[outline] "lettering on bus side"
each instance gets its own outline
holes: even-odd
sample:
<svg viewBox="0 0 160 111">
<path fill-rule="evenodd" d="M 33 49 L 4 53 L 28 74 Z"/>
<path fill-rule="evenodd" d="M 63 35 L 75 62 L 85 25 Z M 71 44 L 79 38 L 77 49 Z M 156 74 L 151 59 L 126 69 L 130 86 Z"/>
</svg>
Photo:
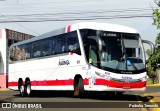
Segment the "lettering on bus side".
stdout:
<svg viewBox="0 0 160 111">
<path fill-rule="evenodd" d="M 69 60 L 60 59 L 58 64 L 59 66 L 68 65 L 70 64 Z"/>
</svg>

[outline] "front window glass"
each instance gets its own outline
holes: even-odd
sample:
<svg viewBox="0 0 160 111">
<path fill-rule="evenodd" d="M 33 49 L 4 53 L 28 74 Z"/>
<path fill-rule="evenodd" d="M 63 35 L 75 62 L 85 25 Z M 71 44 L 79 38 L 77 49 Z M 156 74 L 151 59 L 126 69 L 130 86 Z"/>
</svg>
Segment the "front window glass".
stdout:
<svg viewBox="0 0 160 111">
<path fill-rule="evenodd" d="M 122 46 L 120 34 L 114 33 L 106 34 L 108 33 L 102 32 L 101 37 L 100 37 L 102 41 L 102 49 L 100 58 L 102 67 L 108 67 L 116 69 L 117 64 L 118 64 L 123 56 L 122 53 Z"/>
<path fill-rule="evenodd" d="M 116 71 L 116 70 L 123 71 L 137 71 L 143 69 L 145 69 L 143 58 L 142 48 L 139 36 L 138 34 L 129 34 L 116 32 L 98 31 L 101 33 L 97 34 L 97 30 L 85 29 L 87 30 L 80 30 L 86 56 L 88 62 L 95 66 L 99 67 L 103 69 L 110 69 Z M 99 48 L 99 41 L 100 39 L 102 48 L 100 51 Z M 95 43 L 91 45 L 91 41 L 95 41 Z M 92 62 L 89 61 L 92 60 Z M 95 49 L 97 50 L 92 50 Z"/>
<path fill-rule="evenodd" d="M 139 40 L 139 36 L 138 35 L 134 36 L 136 35 L 123 34 L 124 45 L 126 50 L 126 53 L 128 57 L 137 58 L 143 59 L 141 58 L 143 58 L 141 46 Z"/>
</svg>

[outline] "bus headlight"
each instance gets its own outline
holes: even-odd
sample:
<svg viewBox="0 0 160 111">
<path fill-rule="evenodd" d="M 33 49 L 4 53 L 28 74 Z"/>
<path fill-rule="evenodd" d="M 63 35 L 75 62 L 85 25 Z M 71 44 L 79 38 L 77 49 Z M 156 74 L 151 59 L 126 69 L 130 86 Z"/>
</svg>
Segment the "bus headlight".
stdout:
<svg viewBox="0 0 160 111">
<path fill-rule="evenodd" d="M 112 77 L 105 75 L 107 74 L 103 74 L 95 71 L 95 74 L 99 76 L 108 80 L 112 79 L 110 78 Z"/>
<path fill-rule="evenodd" d="M 143 82 L 146 81 L 147 77 L 147 76 L 143 77 L 139 79 Z"/>
</svg>

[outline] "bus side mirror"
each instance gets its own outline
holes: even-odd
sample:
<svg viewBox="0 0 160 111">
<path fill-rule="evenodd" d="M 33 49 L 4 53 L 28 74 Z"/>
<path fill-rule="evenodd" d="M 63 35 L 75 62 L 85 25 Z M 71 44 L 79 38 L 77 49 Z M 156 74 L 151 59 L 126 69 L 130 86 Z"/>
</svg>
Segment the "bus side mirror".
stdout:
<svg viewBox="0 0 160 111">
<path fill-rule="evenodd" d="M 147 40 L 142 40 L 142 43 L 146 43 L 146 44 L 150 45 L 151 53 L 154 54 L 155 52 L 155 47 L 153 43 Z"/>
<path fill-rule="evenodd" d="M 99 31 L 98 29 L 96 35 L 97 33 L 97 39 L 98 47 L 99 51 L 102 51 L 102 42 L 101 38 L 100 38 L 102 33 L 101 33 L 100 29 Z"/>
</svg>

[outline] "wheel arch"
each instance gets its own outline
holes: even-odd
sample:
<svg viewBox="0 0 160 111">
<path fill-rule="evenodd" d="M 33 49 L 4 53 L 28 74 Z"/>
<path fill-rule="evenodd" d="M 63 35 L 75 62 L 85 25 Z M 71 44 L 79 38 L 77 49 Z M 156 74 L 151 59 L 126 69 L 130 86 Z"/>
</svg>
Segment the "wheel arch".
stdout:
<svg viewBox="0 0 160 111">
<path fill-rule="evenodd" d="M 84 78 L 79 74 L 76 74 L 74 78 L 74 85 L 77 83 L 79 78 L 83 78 L 82 79 Z"/>
<path fill-rule="evenodd" d="M 26 77 L 25 81 L 25 85 L 29 80 L 30 83 L 30 78 L 28 77 Z"/>
</svg>

